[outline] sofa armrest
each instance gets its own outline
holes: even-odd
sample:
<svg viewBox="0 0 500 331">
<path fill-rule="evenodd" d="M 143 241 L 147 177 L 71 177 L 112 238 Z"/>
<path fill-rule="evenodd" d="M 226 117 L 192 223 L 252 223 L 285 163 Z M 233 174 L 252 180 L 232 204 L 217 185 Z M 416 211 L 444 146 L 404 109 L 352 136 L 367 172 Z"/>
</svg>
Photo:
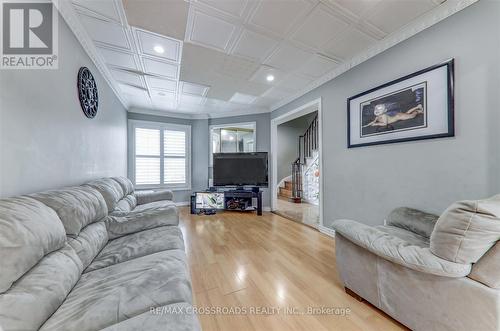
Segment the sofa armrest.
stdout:
<svg viewBox="0 0 500 331">
<path fill-rule="evenodd" d="M 421 272 L 441 276 L 458 278 L 467 276 L 471 271 L 471 265 L 452 262 L 433 255 L 429 248 L 425 248 L 411 244 L 397 237 L 390 235 L 370 226 L 351 220 L 337 220 L 332 224 L 337 234 L 339 234 L 355 244 L 366 249 L 376 255 L 384 259 L 403 266 Z"/>
<path fill-rule="evenodd" d="M 406 207 L 400 207 L 393 210 L 388 216 L 386 220 L 387 224 L 407 230 L 427 238 L 430 238 L 432 232 L 439 217 L 439 216 L 429 213 L 415 209 Z"/>
<path fill-rule="evenodd" d="M 153 202 L 164 200 L 173 200 L 173 192 L 170 190 L 159 190 L 157 191 L 137 191 L 136 190 L 135 195 L 137 199 L 137 204 L 140 205 Z"/>
</svg>

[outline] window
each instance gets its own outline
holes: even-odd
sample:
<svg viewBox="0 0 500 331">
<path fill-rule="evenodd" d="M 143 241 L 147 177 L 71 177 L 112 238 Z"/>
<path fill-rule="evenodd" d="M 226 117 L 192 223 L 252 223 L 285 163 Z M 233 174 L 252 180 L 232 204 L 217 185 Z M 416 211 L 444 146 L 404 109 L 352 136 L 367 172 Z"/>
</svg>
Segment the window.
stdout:
<svg viewBox="0 0 500 331">
<path fill-rule="evenodd" d="M 137 121 L 130 121 L 131 143 L 131 161 L 133 176 L 135 184 L 138 188 L 145 188 L 164 187 L 176 189 L 190 189 L 190 135 L 191 127 L 186 125 L 178 125 L 162 123 Z"/>
<path fill-rule="evenodd" d="M 213 160 L 212 153 L 224 153 L 247 152 L 255 152 L 256 147 L 256 141 L 255 143 L 256 135 L 255 122 L 245 123 L 211 126 L 210 131 L 211 150 L 210 151 L 210 164 L 213 165 Z"/>
</svg>

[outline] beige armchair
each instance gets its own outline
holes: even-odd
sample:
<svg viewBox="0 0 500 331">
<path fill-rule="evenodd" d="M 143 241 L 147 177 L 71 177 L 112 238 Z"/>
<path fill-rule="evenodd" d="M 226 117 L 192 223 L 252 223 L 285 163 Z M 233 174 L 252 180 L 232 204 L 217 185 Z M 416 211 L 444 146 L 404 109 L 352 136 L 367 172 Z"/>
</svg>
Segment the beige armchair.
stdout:
<svg viewBox="0 0 500 331">
<path fill-rule="evenodd" d="M 351 220 L 338 220 L 334 222 L 337 267 L 347 292 L 366 300 L 413 330 L 482 330 L 500 330 L 500 231 L 500 195 L 487 200 L 458 202 L 449 207 L 440 217 L 409 208 L 398 208 L 389 215 L 384 226 L 371 227 Z"/>
</svg>

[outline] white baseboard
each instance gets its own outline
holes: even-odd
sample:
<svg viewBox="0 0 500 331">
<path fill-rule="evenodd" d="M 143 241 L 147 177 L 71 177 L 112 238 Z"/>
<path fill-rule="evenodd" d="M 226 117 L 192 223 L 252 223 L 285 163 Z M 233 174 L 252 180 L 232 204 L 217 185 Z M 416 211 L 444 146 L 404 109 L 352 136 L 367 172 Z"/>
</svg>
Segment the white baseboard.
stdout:
<svg viewBox="0 0 500 331">
<path fill-rule="evenodd" d="M 335 237 L 335 230 L 332 229 L 324 226 L 323 225 L 319 225 L 318 229 L 320 232 L 325 234 L 333 238 Z"/>
<path fill-rule="evenodd" d="M 272 212 L 271 207 L 263 207 L 263 211 L 266 212 L 271 212 L 271 210 Z"/>
<path fill-rule="evenodd" d="M 189 201 L 186 201 L 182 202 L 176 202 L 174 203 L 176 207 L 177 206 L 190 206 L 190 202 Z"/>
</svg>

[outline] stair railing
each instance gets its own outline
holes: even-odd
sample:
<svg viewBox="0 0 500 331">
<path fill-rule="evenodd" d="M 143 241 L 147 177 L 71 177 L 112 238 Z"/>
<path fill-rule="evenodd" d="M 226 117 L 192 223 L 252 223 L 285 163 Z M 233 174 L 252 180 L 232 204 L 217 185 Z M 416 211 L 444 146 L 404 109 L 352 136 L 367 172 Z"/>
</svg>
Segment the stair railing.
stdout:
<svg viewBox="0 0 500 331">
<path fill-rule="evenodd" d="M 302 199 L 303 194 L 302 181 L 302 163 L 300 162 L 300 158 L 297 158 L 292 164 L 292 199 L 294 200 L 298 199 Z"/>
<path fill-rule="evenodd" d="M 319 143 L 318 115 L 316 115 L 313 120 L 304 133 L 304 134 L 299 136 L 298 147 L 298 157 L 292 164 L 292 199 L 296 200 L 298 199 L 302 199 L 303 195 L 302 166 L 306 163 L 306 158 L 313 156 L 313 151 L 318 149 Z"/>
</svg>

